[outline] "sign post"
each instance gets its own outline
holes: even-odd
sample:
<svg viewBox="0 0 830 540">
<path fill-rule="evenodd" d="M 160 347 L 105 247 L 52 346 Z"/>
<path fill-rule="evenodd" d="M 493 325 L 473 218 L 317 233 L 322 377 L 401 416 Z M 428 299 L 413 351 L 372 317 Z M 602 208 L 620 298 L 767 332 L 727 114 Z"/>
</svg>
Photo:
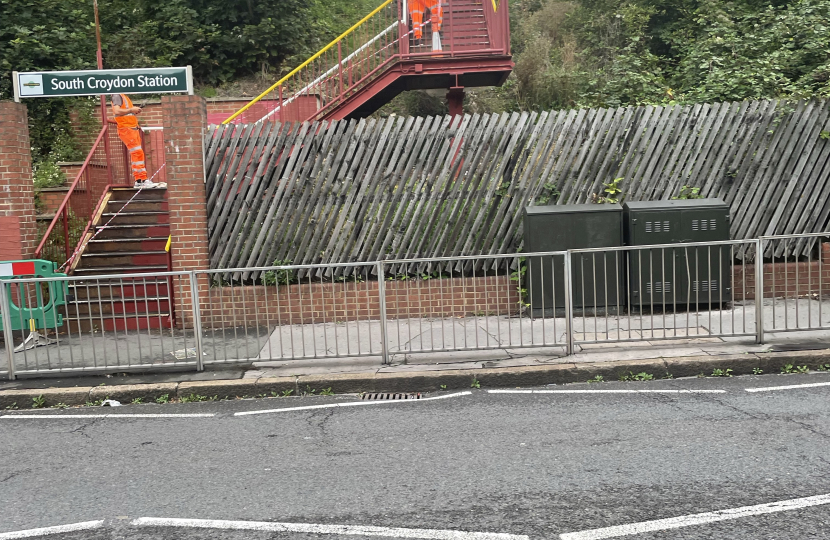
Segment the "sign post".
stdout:
<svg viewBox="0 0 830 540">
<path fill-rule="evenodd" d="M 191 66 L 182 67 L 128 69 L 71 71 L 19 72 L 13 72 L 14 100 L 18 102 L 22 98 L 57 97 L 109 95 L 121 93 L 131 94 L 194 93 Z"/>
</svg>

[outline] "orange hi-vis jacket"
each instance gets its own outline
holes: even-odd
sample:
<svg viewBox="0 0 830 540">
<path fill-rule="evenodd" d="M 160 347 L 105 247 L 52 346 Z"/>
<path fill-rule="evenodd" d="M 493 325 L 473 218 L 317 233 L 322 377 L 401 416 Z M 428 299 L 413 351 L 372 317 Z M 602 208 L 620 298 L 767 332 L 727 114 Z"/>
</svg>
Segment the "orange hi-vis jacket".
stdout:
<svg viewBox="0 0 830 540">
<path fill-rule="evenodd" d="M 424 19 L 427 9 L 430 13 L 430 21 L 432 25 L 432 33 L 440 32 L 443 21 L 443 12 L 440 0 L 409 0 L 409 14 L 412 21 L 413 32 L 415 39 L 421 39 L 423 33 Z"/>
<path fill-rule="evenodd" d="M 141 135 L 137 118 L 135 114 L 130 113 L 122 116 L 115 116 L 115 120 L 117 125 L 118 136 L 125 145 L 130 156 L 132 172 L 133 176 L 136 181 L 142 181 L 148 179 L 145 163 L 145 154 L 142 147 L 142 142 Z M 133 104 L 127 95 L 119 94 L 121 98 L 121 108 L 132 108 Z M 113 102 L 113 108 L 117 104 Z"/>
<path fill-rule="evenodd" d="M 122 116 L 115 116 L 115 120 L 118 128 L 138 128 L 139 124 L 135 114 L 130 113 Z M 119 94 L 122 100 L 121 108 L 129 109 L 134 106 L 132 102 L 126 94 Z M 113 102 L 113 108 L 117 105 Z"/>
</svg>

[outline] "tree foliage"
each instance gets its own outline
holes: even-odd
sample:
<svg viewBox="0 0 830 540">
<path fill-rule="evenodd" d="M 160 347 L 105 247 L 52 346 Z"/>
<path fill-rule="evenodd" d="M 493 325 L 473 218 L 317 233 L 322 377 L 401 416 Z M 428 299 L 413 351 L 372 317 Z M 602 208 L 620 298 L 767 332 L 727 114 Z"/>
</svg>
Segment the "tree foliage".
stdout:
<svg viewBox="0 0 830 540">
<path fill-rule="evenodd" d="M 501 94 L 497 104 L 505 108 L 555 109 L 582 106 L 605 106 L 775 98 L 826 96 L 830 93 L 830 1 L 826 0 L 628 0 L 583 0 L 566 2 L 554 0 L 515 0 L 510 7 L 515 69 L 512 81 Z"/>
<path fill-rule="evenodd" d="M 299 63 L 374 7 L 375 0 L 342 1 L 337 0 L 99 0 L 104 68 L 158 67 L 192 65 L 196 84 L 215 85 L 255 74 L 273 77 Z M 0 0 L 0 99 L 10 99 L 12 94 L 11 71 L 92 69 L 96 67 L 96 43 L 92 0 Z M 50 154 L 59 159 L 55 152 L 66 145 L 59 143 L 69 126 L 68 108 L 78 100 L 68 99 L 27 100 L 30 113 L 32 139 L 36 161 Z"/>
</svg>

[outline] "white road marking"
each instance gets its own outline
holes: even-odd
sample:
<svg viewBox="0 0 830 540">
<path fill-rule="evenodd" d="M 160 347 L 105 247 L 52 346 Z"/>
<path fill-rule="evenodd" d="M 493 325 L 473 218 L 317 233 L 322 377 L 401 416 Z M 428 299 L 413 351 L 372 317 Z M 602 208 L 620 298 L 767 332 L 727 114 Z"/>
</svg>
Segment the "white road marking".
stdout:
<svg viewBox="0 0 830 540">
<path fill-rule="evenodd" d="M 248 530 L 272 532 L 284 532 L 368 536 L 378 536 L 390 538 L 399 538 L 433 540 L 529 540 L 528 535 L 517 535 L 502 533 L 474 532 L 448 530 L 426 529 L 392 528 L 372 526 L 339 525 L 292 523 L 241 521 L 191 519 L 162 518 L 141 517 L 132 521 L 130 525 L 137 526 L 171 527 L 224 529 L 229 530 Z"/>
<path fill-rule="evenodd" d="M 525 390 L 517 389 L 515 390 L 488 390 L 489 393 L 500 394 L 597 394 L 627 394 L 650 393 L 683 394 L 697 394 L 720 393 L 726 393 L 726 390 L 692 390 L 648 389 L 637 390 L 633 389 L 623 389 L 589 390 L 585 389 L 581 390 Z"/>
<path fill-rule="evenodd" d="M 826 494 L 808 497 L 729 509 L 637 523 L 609 527 L 569 533 L 560 534 L 560 540 L 597 540 L 664 530 L 673 529 L 722 521 L 791 510 L 795 510 L 818 505 L 830 504 L 830 494 Z"/>
<path fill-rule="evenodd" d="M 813 383 L 797 385 L 790 385 L 769 387 L 747 388 L 746 387 L 745 391 L 750 392 L 759 392 L 770 391 L 783 390 L 805 388 L 821 387 L 826 386 L 830 386 L 830 382 L 824 382 L 822 383 Z"/>
<path fill-rule="evenodd" d="M 365 401 L 350 402 L 304 406 L 240 412 L 234 413 L 234 416 L 241 416 L 285 412 L 309 410 L 342 407 L 381 405 L 408 403 L 417 403 L 434 400 L 444 399 L 472 394 L 471 390 L 456 393 L 433 397 L 420 399 Z"/>
<path fill-rule="evenodd" d="M 64 525 L 40 528 L 3 533 L 0 533 L 0 540 L 9 540 L 27 538 L 71 532 L 95 529 L 100 527 L 104 524 L 104 520 L 98 520 Z"/>
<path fill-rule="evenodd" d="M 111 414 L 9 414 L 0 416 L 0 419 L 75 419 L 98 418 L 204 418 L 213 417 L 216 415 L 211 413 L 199 414 L 136 414 L 115 413 Z"/>
</svg>

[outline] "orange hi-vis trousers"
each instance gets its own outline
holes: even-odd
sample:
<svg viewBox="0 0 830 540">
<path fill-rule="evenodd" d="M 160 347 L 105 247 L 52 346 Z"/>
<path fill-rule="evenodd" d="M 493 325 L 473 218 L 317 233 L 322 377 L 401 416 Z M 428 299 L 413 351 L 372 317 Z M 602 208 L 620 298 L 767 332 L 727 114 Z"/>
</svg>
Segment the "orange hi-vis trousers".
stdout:
<svg viewBox="0 0 830 540">
<path fill-rule="evenodd" d="M 145 163 L 145 154 L 142 148 L 141 139 L 140 128 L 126 128 L 118 127 L 118 136 L 126 146 L 130 156 L 133 175 L 136 181 L 142 181 L 148 179 Z"/>
</svg>

